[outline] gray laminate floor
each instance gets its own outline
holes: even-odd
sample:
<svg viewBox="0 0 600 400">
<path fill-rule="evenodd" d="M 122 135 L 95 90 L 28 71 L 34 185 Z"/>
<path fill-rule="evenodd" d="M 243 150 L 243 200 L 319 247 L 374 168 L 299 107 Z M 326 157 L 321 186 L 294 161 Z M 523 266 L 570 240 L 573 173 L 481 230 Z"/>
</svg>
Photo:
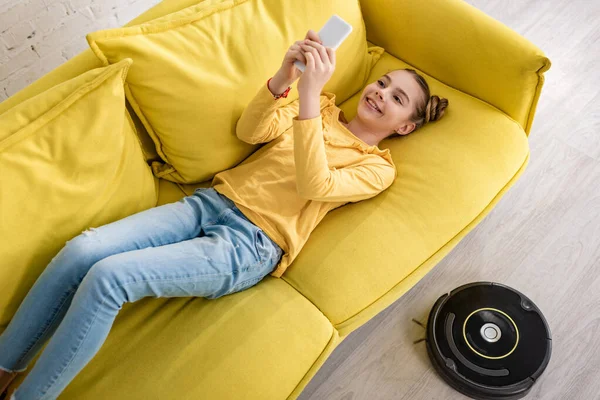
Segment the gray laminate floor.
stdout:
<svg viewBox="0 0 600 400">
<path fill-rule="evenodd" d="M 424 337 L 424 329 L 411 322 L 412 317 L 424 322 L 432 305 L 440 295 L 468 282 L 483 280 L 501 282 L 522 291 L 541 308 L 552 330 L 553 352 L 549 366 L 525 399 L 591 400 L 600 398 L 600 65 L 600 0 L 467 0 L 473 5 L 520 33 L 541 48 L 553 62 L 548 72 L 530 138 L 531 158 L 527 170 L 488 216 L 431 272 L 398 301 L 353 333 L 339 346 L 300 396 L 299 400 L 380 400 L 403 399 L 430 400 L 467 399 L 444 383 L 434 372 L 427 357 L 425 342 L 413 344 L 414 340 Z"/>
</svg>

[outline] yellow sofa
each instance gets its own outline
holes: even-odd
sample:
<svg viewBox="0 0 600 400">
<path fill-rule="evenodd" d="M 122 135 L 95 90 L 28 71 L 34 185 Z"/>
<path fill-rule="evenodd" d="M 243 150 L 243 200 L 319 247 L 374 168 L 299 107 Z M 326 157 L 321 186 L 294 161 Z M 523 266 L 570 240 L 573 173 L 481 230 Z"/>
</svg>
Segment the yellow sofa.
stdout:
<svg viewBox="0 0 600 400">
<path fill-rule="evenodd" d="M 360 0 L 369 45 L 386 49 L 370 71 L 369 83 L 391 69 L 410 67 L 424 74 L 434 94 L 450 99 L 446 117 L 408 136 L 384 140 L 379 147 L 390 149 L 399 174 L 393 186 L 375 198 L 335 209 L 316 228 L 300 254 L 280 279 L 270 276 L 248 290 L 214 300 L 200 298 L 162 299 L 147 298 L 123 307 L 103 347 L 61 395 L 60 399 L 257 399 L 295 399 L 342 340 L 405 293 L 481 221 L 522 174 L 529 161 L 528 137 L 549 61 L 541 50 L 510 29 L 460 0 Z M 0 114 L 40 93 L 103 64 L 89 48 L 0 104 Z M 179 200 L 199 187 L 210 187 L 210 179 L 200 184 L 184 184 L 154 177 L 159 205 Z M 195 0 L 165 0 L 125 25 L 131 26 L 163 16 L 199 2 Z M 148 165 L 160 159 L 143 124 L 127 102 L 127 107 Z M 349 118 L 354 118 L 360 91 L 339 105 Z M 28 292 L 25 286 L 9 300 L 21 299 Z M 24 380 L 22 375 L 9 387 L 9 394 Z"/>
</svg>

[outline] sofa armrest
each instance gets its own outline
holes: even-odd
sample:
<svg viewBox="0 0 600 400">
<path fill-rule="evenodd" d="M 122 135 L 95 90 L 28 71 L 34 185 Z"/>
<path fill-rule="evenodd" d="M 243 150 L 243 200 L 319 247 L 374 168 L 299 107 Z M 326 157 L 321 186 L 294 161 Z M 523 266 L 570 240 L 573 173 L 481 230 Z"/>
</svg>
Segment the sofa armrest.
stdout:
<svg viewBox="0 0 600 400">
<path fill-rule="evenodd" d="M 360 0 L 369 41 L 386 49 L 388 53 L 412 65 L 427 74 L 450 86 L 480 99 L 496 107 L 517 121 L 529 135 L 544 78 L 543 73 L 550 68 L 550 61 L 543 52 L 529 41 L 503 24 L 461 0 Z"/>
</svg>

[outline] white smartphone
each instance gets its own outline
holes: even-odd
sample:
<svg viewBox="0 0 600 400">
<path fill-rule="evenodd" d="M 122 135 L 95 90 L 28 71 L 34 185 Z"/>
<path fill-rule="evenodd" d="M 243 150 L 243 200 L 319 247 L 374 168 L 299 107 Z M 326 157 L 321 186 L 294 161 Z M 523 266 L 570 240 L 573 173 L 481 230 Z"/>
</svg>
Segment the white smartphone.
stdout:
<svg viewBox="0 0 600 400">
<path fill-rule="evenodd" d="M 322 41 L 322 45 L 326 47 L 330 47 L 335 50 L 339 47 L 352 31 L 352 26 L 345 21 L 339 16 L 334 14 L 325 24 L 318 33 L 319 37 Z M 301 61 L 297 60 L 293 64 L 304 73 L 305 65 Z"/>
</svg>

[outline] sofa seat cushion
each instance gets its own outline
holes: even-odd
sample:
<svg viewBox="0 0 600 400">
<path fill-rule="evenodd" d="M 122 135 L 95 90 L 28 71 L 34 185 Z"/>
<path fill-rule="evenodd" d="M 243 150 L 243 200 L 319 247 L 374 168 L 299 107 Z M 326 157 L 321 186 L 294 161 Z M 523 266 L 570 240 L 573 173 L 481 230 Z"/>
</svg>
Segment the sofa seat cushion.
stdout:
<svg viewBox="0 0 600 400">
<path fill-rule="evenodd" d="M 336 52 L 337 68 L 323 90 L 335 92 L 340 101 L 347 99 L 363 86 L 371 67 L 373 56 L 368 51 L 365 31 L 359 2 L 340 0 L 325 2 L 315 0 L 299 2 L 294 0 L 208 0 L 139 25 L 108 29 L 90 33 L 86 37 L 90 47 L 106 66 L 127 57 L 134 59 L 126 85 L 127 98 L 155 143 L 157 152 L 163 162 L 153 162 L 153 172 L 158 177 L 181 183 L 196 183 L 210 179 L 218 172 L 235 166 L 257 149 L 257 145 L 249 145 L 239 140 L 235 133 L 235 126 L 245 107 L 255 95 L 257 91 L 280 67 L 285 53 L 295 41 L 303 39 L 310 28 L 317 32 L 332 14 L 337 14 L 353 26 L 353 31 Z M 297 81 L 284 103 L 288 103 L 298 98 Z"/>
<path fill-rule="evenodd" d="M 346 205 L 330 212 L 314 231 L 298 257 L 282 277 L 324 312 L 343 336 L 396 300 L 440 260 L 439 256 L 448 252 L 457 242 L 456 238 L 465 234 L 489 211 L 488 207 L 500 197 L 523 170 L 529 158 L 528 140 L 522 127 L 497 109 L 478 99 L 464 94 L 424 74 L 432 93 L 448 99 L 449 105 L 443 118 L 406 136 L 390 138 L 380 142 L 380 148 L 390 148 L 399 176 L 389 189 L 372 199 Z M 374 67 L 368 82 L 374 82 L 389 70 L 411 67 L 385 52 Z M 349 120 L 355 117 L 360 92 L 340 106 Z"/>
<path fill-rule="evenodd" d="M 267 276 L 264 280 L 249 289 L 213 300 L 201 298 L 146 298 L 133 303 L 125 303 L 118 315 L 108 337 L 96 355 L 65 389 L 60 398 L 64 400 L 84 399 L 89 400 L 121 399 L 134 400 L 161 399 L 220 399 L 275 400 L 286 399 L 307 376 L 313 376 L 339 342 L 339 337 L 331 324 L 317 308 L 281 279 Z"/>
</svg>

